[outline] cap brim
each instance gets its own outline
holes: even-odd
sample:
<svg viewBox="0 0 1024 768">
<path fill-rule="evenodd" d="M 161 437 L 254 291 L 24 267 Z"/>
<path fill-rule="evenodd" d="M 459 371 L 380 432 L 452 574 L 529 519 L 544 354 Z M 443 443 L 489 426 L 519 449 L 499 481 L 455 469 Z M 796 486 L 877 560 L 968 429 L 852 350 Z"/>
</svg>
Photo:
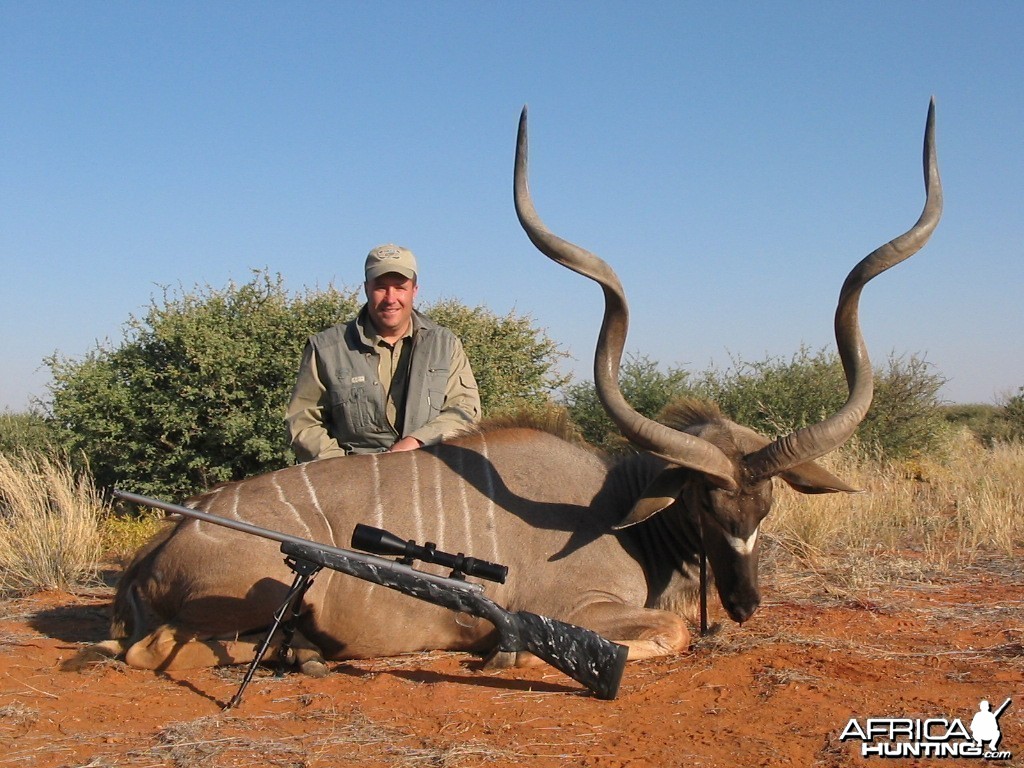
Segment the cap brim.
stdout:
<svg viewBox="0 0 1024 768">
<path fill-rule="evenodd" d="M 365 278 L 367 282 L 383 275 L 393 273 L 398 274 L 408 279 L 416 280 L 416 272 L 410 269 L 403 267 L 398 267 L 390 265 L 383 265 L 379 267 L 369 269 L 365 271 Z"/>
</svg>

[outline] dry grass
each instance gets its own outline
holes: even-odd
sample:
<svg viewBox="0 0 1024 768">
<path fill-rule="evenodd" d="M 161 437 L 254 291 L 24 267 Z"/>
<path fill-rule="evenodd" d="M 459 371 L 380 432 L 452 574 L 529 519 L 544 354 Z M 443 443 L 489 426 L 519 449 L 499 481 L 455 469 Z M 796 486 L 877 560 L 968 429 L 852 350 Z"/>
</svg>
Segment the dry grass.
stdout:
<svg viewBox="0 0 1024 768">
<path fill-rule="evenodd" d="M 152 512 L 135 515 L 113 513 L 104 517 L 101 522 L 102 551 L 105 558 L 112 563 L 127 564 L 141 547 L 165 526 L 170 524 L 163 512 Z"/>
<path fill-rule="evenodd" d="M 101 550 L 100 522 L 107 510 L 87 473 L 76 476 L 66 461 L 50 459 L 42 455 L 23 453 L 10 456 L 0 453 L 0 591 L 9 594 L 41 589 L 70 589 L 96 583 Z"/>
<path fill-rule="evenodd" d="M 15 727 L 30 725 L 34 724 L 40 717 L 39 711 L 21 703 L 15 702 L 0 707 L 0 730 L 10 730 Z"/>
<path fill-rule="evenodd" d="M 786 488 L 780 490 L 765 532 L 783 552 L 812 568 L 827 565 L 838 556 L 847 561 L 849 586 L 946 573 L 985 558 L 1013 558 L 1024 543 L 1024 445 L 1000 445 L 986 450 L 964 432 L 952 440 L 941 457 L 922 459 L 909 463 L 880 463 L 844 450 L 820 460 L 825 466 L 865 492 L 857 494 L 802 495 Z"/>
</svg>

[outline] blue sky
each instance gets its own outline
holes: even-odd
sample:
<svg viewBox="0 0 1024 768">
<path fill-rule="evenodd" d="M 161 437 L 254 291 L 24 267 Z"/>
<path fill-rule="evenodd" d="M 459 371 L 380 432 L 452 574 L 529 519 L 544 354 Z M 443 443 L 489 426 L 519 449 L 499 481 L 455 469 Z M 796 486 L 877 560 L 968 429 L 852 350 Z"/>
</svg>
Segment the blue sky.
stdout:
<svg viewBox="0 0 1024 768">
<path fill-rule="evenodd" d="M 921 145 L 929 97 L 936 97 L 938 149 L 946 200 L 944 218 L 926 250 L 866 288 L 862 309 L 863 329 L 876 364 L 892 354 L 924 356 L 949 381 L 942 394 L 953 402 L 992 402 L 1024 385 L 1021 288 L 1024 283 L 1024 56 L 1024 5 L 1014 2 L 784 2 L 760 3 L 613 2 L 88 3 L 0 1 L 0 365 L 0 409 L 21 410 L 46 392 L 48 355 L 81 356 L 101 342 L 119 343 L 128 316 L 141 313 L 161 289 L 246 282 L 254 268 L 282 274 L 288 288 L 359 285 L 365 252 L 388 240 L 413 248 L 421 262 L 421 300 L 445 297 L 529 315 L 573 356 L 568 368 L 587 379 L 601 308 L 600 290 L 537 254 L 517 225 L 511 199 L 512 162 L 518 111 L 530 108 L 531 186 L 540 214 L 554 231 L 603 256 L 619 272 L 630 299 L 633 320 L 626 351 L 692 370 L 832 346 L 832 313 L 844 274 L 863 255 L 913 225 L 923 204 Z"/>
</svg>

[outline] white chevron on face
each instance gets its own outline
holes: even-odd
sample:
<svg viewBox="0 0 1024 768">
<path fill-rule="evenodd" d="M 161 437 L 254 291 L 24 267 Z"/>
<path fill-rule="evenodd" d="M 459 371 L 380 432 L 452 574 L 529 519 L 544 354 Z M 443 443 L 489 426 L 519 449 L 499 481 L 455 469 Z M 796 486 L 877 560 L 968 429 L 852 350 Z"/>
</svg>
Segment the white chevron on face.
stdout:
<svg viewBox="0 0 1024 768">
<path fill-rule="evenodd" d="M 724 534 L 727 541 L 732 548 L 738 553 L 742 555 L 748 555 L 752 553 L 758 537 L 759 531 L 757 527 L 752 534 L 745 539 L 733 536 L 727 533 Z"/>
</svg>

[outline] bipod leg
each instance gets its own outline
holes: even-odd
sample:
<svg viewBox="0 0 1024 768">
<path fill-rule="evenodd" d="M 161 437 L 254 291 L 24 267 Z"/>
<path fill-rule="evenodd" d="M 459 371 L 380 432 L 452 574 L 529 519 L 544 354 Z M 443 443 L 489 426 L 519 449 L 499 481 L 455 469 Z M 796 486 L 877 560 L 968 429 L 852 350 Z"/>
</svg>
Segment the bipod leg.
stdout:
<svg viewBox="0 0 1024 768">
<path fill-rule="evenodd" d="M 282 606 L 283 612 L 275 615 L 275 622 L 281 626 L 282 639 L 278 651 L 278 665 L 276 676 L 283 677 L 286 671 L 288 653 L 292 643 L 305 594 L 312 585 L 314 576 L 322 567 L 305 560 L 289 558 L 285 562 L 298 574 L 296 583 L 305 576 L 305 580 L 296 594 Z M 288 613 L 286 620 L 280 621 Z M 290 610 L 284 606 L 290 605 Z"/>
<path fill-rule="evenodd" d="M 224 711 L 228 710 L 240 703 L 244 692 L 254 675 L 257 668 L 263 659 L 277 630 L 288 615 L 289 617 L 284 641 L 289 645 L 294 632 L 294 621 L 298 616 L 304 595 L 312 585 L 313 578 L 322 567 L 308 561 L 296 558 L 287 558 L 286 563 L 295 574 L 293 583 L 281 605 L 274 614 L 274 620 L 250 665 L 237 692 L 225 707 Z M 282 658 L 287 654 L 287 645 L 281 645 Z"/>
</svg>

